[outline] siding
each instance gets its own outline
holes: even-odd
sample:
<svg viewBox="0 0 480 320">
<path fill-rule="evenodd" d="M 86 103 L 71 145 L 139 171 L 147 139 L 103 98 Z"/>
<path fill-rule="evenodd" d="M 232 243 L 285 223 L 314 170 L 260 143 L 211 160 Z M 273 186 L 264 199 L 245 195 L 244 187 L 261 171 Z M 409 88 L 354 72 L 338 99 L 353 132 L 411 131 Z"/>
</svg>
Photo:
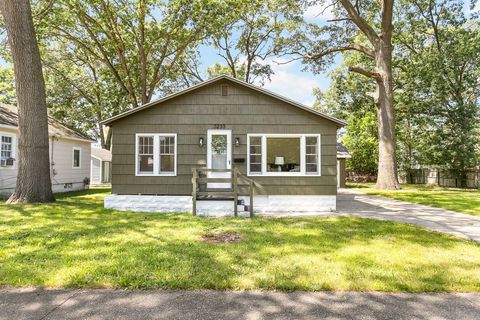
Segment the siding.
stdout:
<svg viewBox="0 0 480 320">
<path fill-rule="evenodd" d="M 101 179 L 101 166 L 102 162 L 98 159 L 93 157 L 91 159 L 91 184 L 96 183 L 98 184 L 102 182 Z"/>
<path fill-rule="evenodd" d="M 52 189 L 56 192 L 69 191 L 73 189 L 83 189 L 83 179 L 90 176 L 90 149 L 91 143 L 68 139 L 61 138 L 57 139 L 53 142 L 53 150 L 52 147 L 52 140 L 50 137 L 49 142 L 49 153 L 52 166 L 56 173 L 51 175 L 52 185 Z M 9 194 L 13 191 L 16 185 L 16 180 L 18 164 L 18 147 L 16 144 L 15 148 L 17 151 L 15 155 L 17 159 L 13 168 L 0 168 L 0 194 L 3 193 Z M 73 151 L 73 147 L 81 148 L 81 168 L 72 168 Z M 18 130 L 11 130 L 3 129 L 0 132 L 14 133 L 16 136 L 15 143 L 18 143 Z M 72 188 L 65 188 L 65 184 L 72 184 Z M 53 160 L 52 158 L 53 151 Z"/>
<path fill-rule="evenodd" d="M 112 164 L 112 194 L 158 194 L 187 195 L 191 194 L 191 168 L 206 166 L 207 146 L 198 147 L 199 136 L 206 139 L 208 129 L 214 129 L 214 124 L 225 124 L 225 129 L 232 129 L 232 139 L 240 137 L 240 147 L 232 146 L 233 158 L 243 158 L 246 162 L 234 164 L 242 173 L 246 174 L 247 134 L 264 133 L 321 134 L 321 176 L 313 177 L 253 177 L 265 188 L 257 192 L 279 195 L 291 194 L 320 195 L 336 195 L 336 124 L 328 120 L 276 99 L 229 81 L 224 80 L 199 89 L 118 120 L 112 124 L 113 131 Z M 135 133 L 177 133 L 178 144 L 177 177 L 135 177 Z M 221 96 L 221 85 L 228 83 L 228 96 Z"/>
<path fill-rule="evenodd" d="M 79 183 L 83 182 L 85 177 L 90 177 L 90 150 L 91 144 L 87 142 L 83 142 L 74 140 L 60 138 L 53 143 L 53 168 L 56 174 L 52 176 L 52 184 Z M 72 168 L 73 158 L 73 147 L 81 149 L 81 164 L 80 168 Z M 50 139 L 50 154 L 52 154 L 52 142 Z"/>
</svg>

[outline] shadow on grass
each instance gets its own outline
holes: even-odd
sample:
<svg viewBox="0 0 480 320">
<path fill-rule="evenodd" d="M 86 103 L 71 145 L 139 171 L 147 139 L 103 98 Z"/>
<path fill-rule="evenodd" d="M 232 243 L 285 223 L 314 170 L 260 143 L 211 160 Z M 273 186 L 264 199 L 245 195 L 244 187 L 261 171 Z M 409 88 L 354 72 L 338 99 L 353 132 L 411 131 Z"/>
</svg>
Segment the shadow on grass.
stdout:
<svg viewBox="0 0 480 320">
<path fill-rule="evenodd" d="M 64 195 L 55 203 L 40 205 L 1 205 L 0 244 L 0 285 L 25 285 L 83 287 L 214 289 L 342 290 L 431 291 L 448 291 L 463 279 L 470 280 L 470 284 L 462 284 L 461 290 L 480 290 L 473 268 L 480 268 L 480 245 L 423 230 L 411 226 L 389 222 L 352 218 L 263 218 L 245 219 L 193 217 L 189 215 L 150 213 L 120 212 L 103 208 L 102 197 L 96 189 Z M 235 231 L 241 235 L 242 241 L 231 244 L 210 244 L 199 241 L 201 234 L 213 231 Z M 390 274 L 385 275 L 384 270 L 392 268 L 388 259 L 400 256 L 405 262 L 393 268 Z M 433 253 L 442 264 L 442 270 L 438 270 L 438 265 L 421 256 Z M 467 251 L 470 256 L 469 264 L 463 263 Z M 422 265 L 421 269 L 412 268 L 414 264 Z"/>
</svg>

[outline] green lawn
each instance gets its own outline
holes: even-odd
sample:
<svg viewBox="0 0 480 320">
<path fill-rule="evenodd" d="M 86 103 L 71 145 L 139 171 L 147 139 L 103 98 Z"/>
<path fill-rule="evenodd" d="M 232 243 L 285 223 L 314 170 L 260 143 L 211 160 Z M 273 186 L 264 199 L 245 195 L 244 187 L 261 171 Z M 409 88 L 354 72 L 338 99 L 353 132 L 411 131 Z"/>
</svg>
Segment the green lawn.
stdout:
<svg viewBox="0 0 480 320">
<path fill-rule="evenodd" d="M 189 215 L 169 215 L 154 213 L 119 212 L 103 209 L 102 198 L 109 190 L 98 189 L 92 191 L 71 194 L 60 197 L 56 203 L 47 205 L 0 205 L 0 285 L 23 286 L 108 287 L 122 288 L 249 289 L 306 290 L 407 291 L 411 292 L 438 291 L 480 291 L 480 244 L 398 223 L 352 218 L 296 218 L 286 219 L 264 218 L 245 219 L 193 217 Z M 201 241 L 200 236 L 219 232 L 237 233 L 242 238 L 239 242 L 227 244 L 214 244 Z"/>
<path fill-rule="evenodd" d="M 365 194 L 379 195 L 405 201 L 437 207 L 473 215 L 480 216 L 480 190 L 476 189 L 470 189 L 448 188 L 435 186 L 404 184 L 401 186 L 401 190 L 393 191 L 386 191 L 374 190 L 374 183 L 349 183 L 347 187 L 356 188 Z"/>
</svg>

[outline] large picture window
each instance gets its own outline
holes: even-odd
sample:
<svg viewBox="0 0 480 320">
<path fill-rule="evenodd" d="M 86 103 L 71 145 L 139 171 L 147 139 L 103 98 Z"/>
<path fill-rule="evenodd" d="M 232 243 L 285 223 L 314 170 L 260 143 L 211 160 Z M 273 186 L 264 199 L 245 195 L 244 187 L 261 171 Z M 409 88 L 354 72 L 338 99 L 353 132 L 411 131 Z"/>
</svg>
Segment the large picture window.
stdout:
<svg viewBox="0 0 480 320">
<path fill-rule="evenodd" d="M 136 175 L 142 176 L 155 175 L 176 175 L 176 150 L 177 148 L 176 143 L 177 138 L 176 134 L 136 134 Z"/>
<path fill-rule="evenodd" d="M 304 134 L 252 134 L 248 136 L 248 148 L 247 163 L 249 175 L 272 175 L 277 176 L 320 175 L 320 135 Z"/>
</svg>

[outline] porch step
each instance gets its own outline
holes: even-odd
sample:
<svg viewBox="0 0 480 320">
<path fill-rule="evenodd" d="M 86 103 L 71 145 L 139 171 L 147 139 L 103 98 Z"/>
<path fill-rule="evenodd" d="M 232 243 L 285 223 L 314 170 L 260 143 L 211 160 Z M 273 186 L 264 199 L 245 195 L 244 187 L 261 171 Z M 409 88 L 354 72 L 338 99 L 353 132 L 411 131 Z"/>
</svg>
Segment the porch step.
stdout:
<svg viewBox="0 0 480 320">
<path fill-rule="evenodd" d="M 197 195 L 200 196 L 234 196 L 234 192 L 232 191 L 223 191 L 218 190 L 220 191 L 205 191 L 197 192 Z"/>
</svg>

